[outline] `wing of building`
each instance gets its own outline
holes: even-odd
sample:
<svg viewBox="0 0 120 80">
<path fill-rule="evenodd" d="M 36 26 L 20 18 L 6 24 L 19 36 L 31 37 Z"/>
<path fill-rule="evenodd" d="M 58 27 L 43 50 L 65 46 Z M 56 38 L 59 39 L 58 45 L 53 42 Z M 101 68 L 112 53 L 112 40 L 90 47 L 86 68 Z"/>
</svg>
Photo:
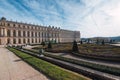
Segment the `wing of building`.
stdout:
<svg viewBox="0 0 120 80">
<path fill-rule="evenodd" d="M 6 20 L 6 18 L 2 17 L 0 20 L 0 45 L 9 45 L 7 44 L 13 45 L 34 44 L 39 44 L 44 41 L 46 42 L 51 41 L 58 42 L 56 43 L 72 42 L 75 40 L 78 41 L 80 41 L 80 31 L 74 31 L 66 30 L 55 27 L 48 26 L 48 27 L 45 26 L 35 25 L 23 23 L 11 21 Z"/>
</svg>

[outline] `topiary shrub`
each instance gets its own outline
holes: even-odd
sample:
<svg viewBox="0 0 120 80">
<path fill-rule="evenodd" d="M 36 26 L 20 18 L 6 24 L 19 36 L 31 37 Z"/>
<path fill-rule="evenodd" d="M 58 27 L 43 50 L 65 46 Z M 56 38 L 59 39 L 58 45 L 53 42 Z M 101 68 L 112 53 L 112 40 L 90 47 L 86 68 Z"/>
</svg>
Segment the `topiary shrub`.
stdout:
<svg viewBox="0 0 120 80">
<path fill-rule="evenodd" d="M 41 42 L 41 44 L 44 48 L 45 45 L 45 42 Z"/>
<path fill-rule="evenodd" d="M 72 51 L 74 52 L 78 52 L 78 46 L 76 41 L 74 41 L 73 44 Z"/>
<path fill-rule="evenodd" d="M 48 49 L 52 49 L 52 45 L 50 41 L 48 44 Z"/>
</svg>

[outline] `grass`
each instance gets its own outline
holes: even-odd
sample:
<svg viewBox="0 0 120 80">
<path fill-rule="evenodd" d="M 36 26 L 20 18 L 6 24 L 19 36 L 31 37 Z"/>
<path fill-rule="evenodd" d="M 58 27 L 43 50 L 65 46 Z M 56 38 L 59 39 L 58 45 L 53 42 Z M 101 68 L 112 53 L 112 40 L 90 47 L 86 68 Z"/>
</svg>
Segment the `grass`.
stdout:
<svg viewBox="0 0 120 80">
<path fill-rule="evenodd" d="M 87 54 L 98 55 L 116 56 L 120 56 L 120 47 L 118 47 L 110 45 L 106 44 L 108 45 L 104 45 L 90 44 L 81 44 L 83 45 L 79 44 L 78 43 L 79 53 Z M 54 48 L 50 49 L 46 49 L 46 51 L 53 52 L 59 52 L 57 53 L 61 52 L 65 52 L 63 53 L 68 52 L 68 53 L 72 52 L 72 43 L 68 43 L 66 44 L 52 44 L 52 47 Z M 42 47 L 35 47 L 32 49 L 39 49 Z M 48 47 L 46 46 L 45 46 L 46 48 Z"/>
<path fill-rule="evenodd" d="M 120 74 L 120 68 L 112 67 L 104 65 L 97 64 L 84 61 L 77 60 L 64 57 L 50 54 L 46 53 L 43 55 L 50 57 L 64 61 L 76 64 L 86 67 L 90 68 L 104 72 L 112 74 L 119 76 Z M 35 53 L 38 53 L 38 51 L 34 50 L 32 50 L 24 49 Z"/>
<path fill-rule="evenodd" d="M 67 70 L 59 67 L 50 63 L 49 63 L 45 61 L 32 56 L 17 50 L 9 47 L 8 49 L 13 52 L 18 56 L 31 65 L 35 67 L 33 68 L 36 68 L 40 71 L 44 73 L 50 77 L 53 79 L 51 80 L 89 80 L 89 79 L 83 76 L 73 72 Z"/>
</svg>

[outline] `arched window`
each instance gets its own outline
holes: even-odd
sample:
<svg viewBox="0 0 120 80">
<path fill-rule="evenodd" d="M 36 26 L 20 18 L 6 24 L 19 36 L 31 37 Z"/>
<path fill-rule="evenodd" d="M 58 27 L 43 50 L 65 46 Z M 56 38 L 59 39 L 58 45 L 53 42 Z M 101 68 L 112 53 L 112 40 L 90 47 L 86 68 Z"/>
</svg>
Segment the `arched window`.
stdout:
<svg viewBox="0 0 120 80">
<path fill-rule="evenodd" d="M 8 37 L 7 42 L 7 44 L 10 44 L 10 39 Z"/>
<path fill-rule="evenodd" d="M 13 44 L 16 44 L 16 39 L 13 39 Z"/>
<path fill-rule="evenodd" d="M 39 33 L 39 38 L 40 36 L 40 31 Z"/>
<path fill-rule="evenodd" d="M 43 37 L 43 31 L 42 33 L 42 39 Z"/>
<path fill-rule="evenodd" d="M 23 31 L 23 37 L 25 37 L 25 31 Z"/>
<path fill-rule="evenodd" d="M 17 31 L 13 30 L 13 36 L 16 37 L 16 32 Z"/>
<path fill-rule="evenodd" d="M 20 40 L 19 38 L 18 43 L 21 44 L 21 39 Z"/>
<path fill-rule="evenodd" d="M 35 37 L 37 37 L 37 32 L 35 32 Z"/>
<path fill-rule="evenodd" d="M 1 44 L 1 38 L 0 40 L 0 46 Z"/>
<path fill-rule="evenodd" d="M 13 24 L 13 27 L 15 27 L 15 24 Z"/>
<path fill-rule="evenodd" d="M 30 43 L 30 39 L 28 39 L 28 45 Z"/>
<path fill-rule="evenodd" d="M 9 22 L 8 25 L 9 26 L 10 26 Z"/>
<path fill-rule="evenodd" d="M 21 31 L 18 31 L 18 36 L 21 37 Z"/>
<path fill-rule="evenodd" d="M 10 30 L 7 30 L 7 36 L 10 37 L 11 35 L 10 34 Z"/>
<path fill-rule="evenodd" d="M 36 44 L 37 42 L 37 37 L 36 39 Z"/>
<path fill-rule="evenodd" d="M 34 39 L 32 39 L 32 43 L 34 43 Z"/>
<path fill-rule="evenodd" d="M 25 39 L 23 39 L 23 43 L 26 43 Z"/>
<path fill-rule="evenodd" d="M 41 42 L 40 38 L 39 40 L 39 44 Z"/>
<path fill-rule="evenodd" d="M 34 37 L 33 31 L 32 33 L 32 37 Z"/>
<path fill-rule="evenodd" d="M 30 32 L 28 30 L 27 35 L 27 37 L 30 37 Z"/>
</svg>

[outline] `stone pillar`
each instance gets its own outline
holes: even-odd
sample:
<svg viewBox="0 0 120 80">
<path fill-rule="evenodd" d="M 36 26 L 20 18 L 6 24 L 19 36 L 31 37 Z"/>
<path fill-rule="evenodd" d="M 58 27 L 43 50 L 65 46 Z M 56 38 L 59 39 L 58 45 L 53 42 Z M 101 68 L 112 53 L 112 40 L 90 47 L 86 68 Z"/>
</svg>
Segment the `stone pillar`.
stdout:
<svg viewBox="0 0 120 80">
<path fill-rule="evenodd" d="M 31 31 L 29 31 L 30 38 L 31 36 L 32 38 L 31 34 Z"/>
<path fill-rule="evenodd" d="M 16 30 L 16 37 L 18 37 L 18 30 Z"/>
<path fill-rule="evenodd" d="M 4 33 L 3 35 L 3 28 L 1 28 L 1 35 L 3 38 Z"/>
<path fill-rule="evenodd" d="M 0 38 L 1 36 L 1 27 L 0 29 Z"/>
<path fill-rule="evenodd" d="M 21 37 L 23 37 L 23 31 L 21 29 Z"/>
<path fill-rule="evenodd" d="M 11 30 L 10 33 L 11 37 L 13 37 L 13 30 Z"/>
<path fill-rule="evenodd" d="M 6 33 L 4 33 L 7 38 L 7 29 L 4 28 L 4 32 Z"/>
<path fill-rule="evenodd" d="M 25 36 L 28 37 L 28 31 L 25 31 L 26 35 L 25 33 Z"/>
</svg>

